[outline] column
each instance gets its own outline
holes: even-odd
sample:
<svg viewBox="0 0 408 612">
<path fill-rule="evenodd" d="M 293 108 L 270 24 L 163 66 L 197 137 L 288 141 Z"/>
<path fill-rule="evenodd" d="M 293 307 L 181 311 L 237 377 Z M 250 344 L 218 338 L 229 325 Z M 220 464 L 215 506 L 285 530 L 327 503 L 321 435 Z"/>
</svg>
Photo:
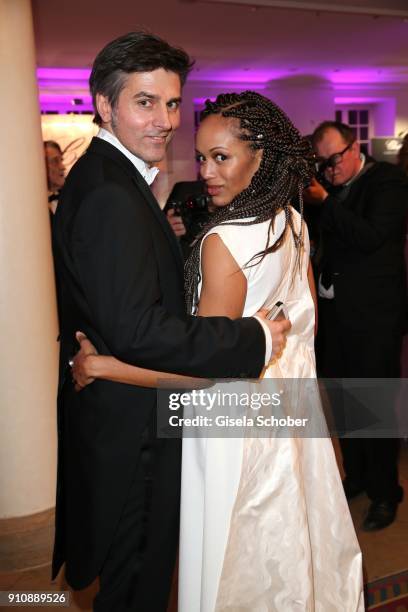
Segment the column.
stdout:
<svg viewBox="0 0 408 612">
<path fill-rule="evenodd" d="M 55 502 L 56 445 L 56 403 L 58 332 L 49 218 L 36 77 L 35 50 L 30 0 L 0 0 L 0 81 L 2 85 L 1 98 L 0 195 L 0 472 L 0 533 L 5 520 L 35 515 L 53 507 Z"/>
</svg>

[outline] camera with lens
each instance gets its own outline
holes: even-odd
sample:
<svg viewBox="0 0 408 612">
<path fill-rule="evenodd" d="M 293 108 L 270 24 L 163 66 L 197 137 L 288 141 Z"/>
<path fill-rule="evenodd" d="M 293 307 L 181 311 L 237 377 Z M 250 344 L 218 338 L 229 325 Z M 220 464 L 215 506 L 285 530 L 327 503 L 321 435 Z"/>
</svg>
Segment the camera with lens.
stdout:
<svg viewBox="0 0 408 612">
<path fill-rule="evenodd" d="M 174 210 L 174 214 L 181 217 L 186 231 L 185 235 L 180 237 L 179 241 L 181 249 L 185 258 L 187 258 L 190 252 L 191 246 L 194 240 L 210 220 L 211 212 L 208 207 L 211 199 L 207 194 L 207 190 L 203 181 L 183 181 L 175 184 L 167 200 L 164 210 L 165 215 L 170 210 Z"/>
<path fill-rule="evenodd" d="M 166 207 L 167 210 L 172 208 L 177 216 L 181 216 L 182 219 L 187 231 L 187 233 L 192 225 L 200 225 L 201 221 L 207 222 L 208 218 L 208 205 L 211 199 L 210 197 L 204 194 L 199 195 L 192 195 L 183 200 L 168 200 Z"/>
<path fill-rule="evenodd" d="M 316 163 L 316 168 L 315 179 L 321 184 L 324 189 L 328 190 L 332 188 L 333 186 L 327 178 L 326 178 L 324 169 L 322 170 Z"/>
<path fill-rule="evenodd" d="M 188 235 L 198 233 L 203 226 L 208 222 L 210 214 L 208 206 L 211 200 L 207 193 L 205 185 L 200 179 L 196 181 L 185 181 L 176 183 L 173 188 L 167 200 L 164 210 L 165 214 L 170 209 L 174 210 L 175 215 L 180 216 L 182 219 Z"/>
<path fill-rule="evenodd" d="M 189 255 L 192 243 L 196 237 L 209 222 L 211 215 L 209 208 L 209 204 L 211 199 L 207 194 L 205 184 L 201 181 L 193 181 L 187 182 L 183 181 L 175 184 L 169 196 L 164 209 L 165 214 L 168 210 L 173 209 L 176 216 L 181 216 L 187 233 L 179 239 L 180 246 L 186 259 Z"/>
</svg>

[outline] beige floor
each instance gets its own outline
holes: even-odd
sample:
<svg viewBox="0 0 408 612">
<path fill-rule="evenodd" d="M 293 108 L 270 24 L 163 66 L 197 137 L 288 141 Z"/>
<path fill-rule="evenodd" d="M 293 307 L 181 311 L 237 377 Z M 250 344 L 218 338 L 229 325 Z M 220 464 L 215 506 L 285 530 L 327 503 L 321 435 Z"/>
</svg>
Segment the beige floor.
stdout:
<svg viewBox="0 0 408 612">
<path fill-rule="evenodd" d="M 384 530 L 373 533 L 365 533 L 360 530 L 360 526 L 369 504 L 368 498 L 362 496 L 352 501 L 350 507 L 357 533 L 363 553 L 366 580 L 370 581 L 380 577 L 408 569 L 408 447 L 405 442 L 402 450 L 400 464 L 400 478 L 406 494 L 403 502 L 399 508 L 398 517 L 394 524 Z M 46 564 L 26 571 L 20 571 L 0 574 L 0 590 L 43 590 L 47 591 L 56 590 L 68 590 L 63 578 L 59 577 L 55 583 L 50 582 L 50 566 Z M 60 609 L 72 612 L 90 612 L 93 598 L 98 586 L 94 584 L 86 590 L 72 594 L 71 606 Z M 27 607 L 13 607 L 12 609 L 24 611 L 28 609 Z M 173 597 L 172 612 L 176 610 Z M 0 607 L 1 610 L 11 609 Z M 60 608 L 47 608 L 56 610 Z"/>
<path fill-rule="evenodd" d="M 400 482 L 404 490 L 404 500 L 399 506 L 397 520 L 387 528 L 377 532 L 369 533 L 364 532 L 359 528 L 369 505 L 369 499 L 364 495 L 350 501 L 350 508 L 357 534 L 363 554 L 364 565 L 366 581 L 371 581 L 384 576 L 408 569 L 408 447 L 405 442 L 402 449 L 400 460 Z"/>
</svg>

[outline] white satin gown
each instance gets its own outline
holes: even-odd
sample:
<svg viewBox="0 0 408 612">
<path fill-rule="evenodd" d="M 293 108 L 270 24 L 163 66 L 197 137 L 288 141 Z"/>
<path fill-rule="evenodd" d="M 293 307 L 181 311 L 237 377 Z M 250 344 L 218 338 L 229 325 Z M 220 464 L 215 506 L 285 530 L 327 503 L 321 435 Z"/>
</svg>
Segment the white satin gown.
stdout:
<svg viewBox="0 0 408 612">
<path fill-rule="evenodd" d="M 309 438 L 277 438 L 272 437 L 214 438 L 183 438 L 180 554 L 179 559 L 179 612 L 362 612 L 364 608 L 361 553 L 345 497 L 331 442 L 328 436 Z M 247 279 L 247 294 L 243 316 L 251 316 L 262 307 L 269 308 L 279 300 L 287 305 L 292 326 L 283 354 L 266 368 L 264 377 L 303 379 L 316 378 L 314 348 L 314 306 L 307 279 L 309 248 L 306 226 L 300 273 L 297 267 L 296 250 L 291 232 L 287 232 L 284 243 L 276 252 L 267 255 L 258 266 L 242 269 Z M 257 253 L 265 248 L 269 222 L 245 227 L 222 225 L 209 231 L 219 235 L 241 268 Z M 285 218 L 282 211 L 276 218 L 272 243 L 283 232 Z M 294 227 L 300 228 L 300 215 L 293 210 Z M 318 407 L 321 424 L 325 428 L 324 417 Z"/>
</svg>

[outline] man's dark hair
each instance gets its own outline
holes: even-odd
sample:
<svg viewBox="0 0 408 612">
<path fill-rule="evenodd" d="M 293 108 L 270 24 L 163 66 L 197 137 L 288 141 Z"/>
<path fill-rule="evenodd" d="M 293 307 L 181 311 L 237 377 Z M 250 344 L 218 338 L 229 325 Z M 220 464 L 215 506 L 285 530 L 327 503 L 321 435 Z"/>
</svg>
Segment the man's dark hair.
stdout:
<svg viewBox="0 0 408 612">
<path fill-rule="evenodd" d="M 322 139 L 327 130 L 334 129 L 339 132 L 346 144 L 351 144 L 356 141 L 356 137 L 354 132 L 348 125 L 338 121 L 324 121 L 316 128 L 311 137 L 312 144 L 314 148 Z"/>
<path fill-rule="evenodd" d="M 126 82 L 127 76 L 135 72 L 150 72 L 160 68 L 176 73 L 180 77 L 181 85 L 185 83 L 188 74 L 194 63 L 183 49 L 170 46 L 167 42 L 152 34 L 141 31 L 131 32 L 116 39 L 107 44 L 98 54 L 94 62 L 89 82 L 95 113 L 94 122 L 99 125 L 103 123 L 96 107 L 96 93 L 102 94 L 107 97 L 113 109 L 117 103 L 119 95 Z"/>
</svg>

